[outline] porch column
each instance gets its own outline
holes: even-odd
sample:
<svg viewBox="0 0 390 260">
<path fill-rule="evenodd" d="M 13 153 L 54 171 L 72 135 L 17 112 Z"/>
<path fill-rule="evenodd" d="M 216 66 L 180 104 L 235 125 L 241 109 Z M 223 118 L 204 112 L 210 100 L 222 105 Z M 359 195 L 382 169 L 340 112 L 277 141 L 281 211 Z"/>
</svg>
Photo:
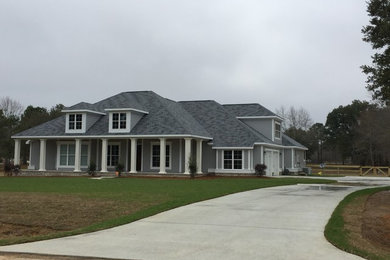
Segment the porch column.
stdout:
<svg viewBox="0 0 390 260">
<path fill-rule="evenodd" d="M 14 156 L 14 165 L 20 165 L 20 154 L 21 140 L 19 139 L 15 139 Z"/>
<path fill-rule="evenodd" d="M 164 138 L 160 138 L 160 169 L 159 173 L 161 174 L 165 174 L 166 172 L 166 139 Z"/>
<path fill-rule="evenodd" d="M 131 142 L 131 152 L 130 169 L 131 167 L 130 173 L 137 173 L 136 168 L 136 162 L 137 150 L 136 152 L 137 144 L 137 139 L 135 138 L 130 138 Z"/>
<path fill-rule="evenodd" d="M 46 171 L 46 167 L 45 169 L 46 163 L 46 139 L 40 139 L 40 156 L 39 171 Z"/>
<path fill-rule="evenodd" d="M 189 138 L 184 138 L 185 140 L 185 169 L 184 174 L 189 174 L 189 161 L 191 154 L 191 140 L 193 139 Z"/>
<path fill-rule="evenodd" d="M 261 152 L 260 163 L 263 164 L 264 164 L 264 149 L 262 145 L 261 148 Z"/>
<path fill-rule="evenodd" d="M 197 152 L 196 156 L 197 168 L 197 172 L 198 174 L 202 174 L 202 140 L 197 140 Z"/>
<path fill-rule="evenodd" d="M 103 138 L 105 139 L 102 139 L 102 153 L 101 157 L 102 155 L 101 162 L 101 172 L 103 173 L 107 172 L 107 139 Z"/>
<path fill-rule="evenodd" d="M 75 139 L 75 163 L 74 172 L 78 172 L 82 171 L 80 169 L 81 151 L 81 139 Z"/>
<path fill-rule="evenodd" d="M 294 149 L 291 149 L 291 168 L 295 168 L 294 157 Z"/>
</svg>

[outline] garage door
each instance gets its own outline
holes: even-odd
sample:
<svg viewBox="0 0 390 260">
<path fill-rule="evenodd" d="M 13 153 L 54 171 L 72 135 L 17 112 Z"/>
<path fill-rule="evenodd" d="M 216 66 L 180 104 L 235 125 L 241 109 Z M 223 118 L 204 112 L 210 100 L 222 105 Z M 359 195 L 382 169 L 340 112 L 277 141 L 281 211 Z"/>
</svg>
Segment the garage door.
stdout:
<svg viewBox="0 0 390 260">
<path fill-rule="evenodd" d="M 279 175 L 279 151 L 275 150 L 265 150 L 264 161 L 264 163 L 267 167 L 266 172 L 266 176 L 272 176 Z"/>
</svg>

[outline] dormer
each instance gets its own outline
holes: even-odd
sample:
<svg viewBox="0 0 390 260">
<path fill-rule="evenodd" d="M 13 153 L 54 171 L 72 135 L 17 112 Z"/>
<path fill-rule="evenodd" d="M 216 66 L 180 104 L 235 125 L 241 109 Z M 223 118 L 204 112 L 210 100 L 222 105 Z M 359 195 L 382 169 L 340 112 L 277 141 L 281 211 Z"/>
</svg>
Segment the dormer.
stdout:
<svg viewBox="0 0 390 260">
<path fill-rule="evenodd" d="M 256 130 L 263 135 L 274 142 L 282 144 L 282 136 L 281 125 L 283 120 L 281 117 L 277 116 L 242 116 L 236 118 Z"/>
<path fill-rule="evenodd" d="M 109 120 L 108 124 L 108 129 L 109 133 L 129 133 L 131 130 L 142 117 L 143 115 L 148 114 L 148 113 L 149 112 L 131 108 L 109 108 L 104 111 L 108 112 Z"/>
<path fill-rule="evenodd" d="M 65 122 L 65 133 L 71 134 L 82 133 L 86 133 L 90 126 L 94 124 L 102 115 L 106 115 L 103 113 L 91 110 L 83 109 L 66 109 L 61 112 L 66 113 Z"/>
</svg>

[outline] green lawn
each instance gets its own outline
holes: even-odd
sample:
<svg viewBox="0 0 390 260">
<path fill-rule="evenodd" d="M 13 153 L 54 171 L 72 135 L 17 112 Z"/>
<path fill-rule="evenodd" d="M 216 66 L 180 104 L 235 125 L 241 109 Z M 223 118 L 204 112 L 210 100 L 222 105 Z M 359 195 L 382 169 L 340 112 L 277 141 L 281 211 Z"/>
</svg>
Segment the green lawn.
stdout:
<svg viewBox="0 0 390 260">
<path fill-rule="evenodd" d="M 88 178 L 44 177 L 0 177 L 0 224 L 11 225 L 10 230 L 14 229 L 12 225 L 16 227 L 27 226 L 31 227 L 36 226 L 43 227 L 49 230 L 42 233 L 36 231 L 24 234 L 13 234 L 9 230 L 0 232 L 0 245 L 24 242 L 83 233 L 107 228 L 127 223 L 171 209 L 176 207 L 233 193 L 254 189 L 284 185 L 293 185 L 299 183 L 330 183 L 334 181 L 318 179 L 294 178 L 214 178 L 184 179 L 142 178 L 116 178 L 99 180 Z M 77 223 L 68 223 L 69 219 L 73 219 Z"/>
</svg>

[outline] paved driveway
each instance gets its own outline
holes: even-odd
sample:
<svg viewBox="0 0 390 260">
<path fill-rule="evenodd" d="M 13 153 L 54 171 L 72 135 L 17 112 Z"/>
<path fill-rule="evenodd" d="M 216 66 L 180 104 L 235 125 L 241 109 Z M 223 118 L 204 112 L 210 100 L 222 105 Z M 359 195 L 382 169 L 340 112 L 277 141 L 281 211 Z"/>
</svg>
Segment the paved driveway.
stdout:
<svg viewBox="0 0 390 260">
<path fill-rule="evenodd" d="M 356 256 L 348 254 L 336 248 L 326 241 L 323 234 L 324 228 L 331 214 L 338 203 L 344 196 L 359 188 L 353 187 L 342 189 L 331 190 L 308 185 L 295 185 L 262 189 L 239 193 L 182 207 L 122 226 L 93 233 L 45 241 L 10 246 L 0 247 L 1 251 L 23 252 L 131 259 L 334 259 L 362 259 Z"/>
</svg>

